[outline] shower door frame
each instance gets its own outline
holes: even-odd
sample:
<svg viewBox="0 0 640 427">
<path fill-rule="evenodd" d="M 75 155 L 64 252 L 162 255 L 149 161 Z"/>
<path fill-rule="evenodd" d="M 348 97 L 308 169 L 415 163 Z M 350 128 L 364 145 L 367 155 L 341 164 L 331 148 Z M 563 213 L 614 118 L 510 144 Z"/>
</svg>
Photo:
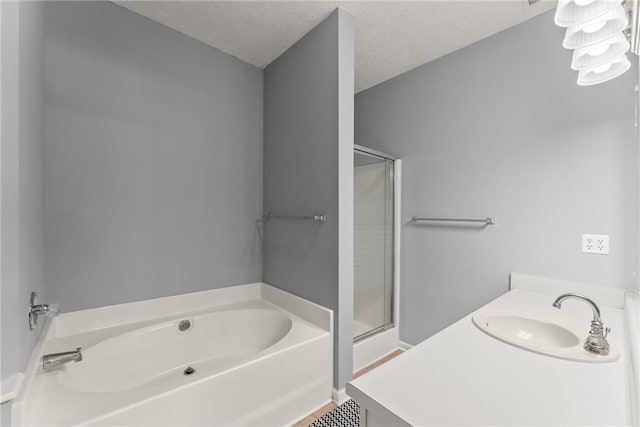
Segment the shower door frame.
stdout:
<svg viewBox="0 0 640 427">
<path fill-rule="evenodd" d="M 399 296 L 400 270 L 399 266 L 400 244 L 400 229 L 399 225 L 400 213 L 400 182 L 401 160 L 394 156 L 366 147 L 360 145 L 354 144 L 354 154 L 359 154 L 378 159 L 391 161 L 393 164 L 393 170 L 391 186 L 393 189 L 392 230 L 393 234 L 392 255 L 392 270 L 391 317 L 391 322 L 371 330 L 358 336 L 353 338 L 354 344 L 359 343 L 371 337 L 394 328 L 399 332 Z"/>
</svg>

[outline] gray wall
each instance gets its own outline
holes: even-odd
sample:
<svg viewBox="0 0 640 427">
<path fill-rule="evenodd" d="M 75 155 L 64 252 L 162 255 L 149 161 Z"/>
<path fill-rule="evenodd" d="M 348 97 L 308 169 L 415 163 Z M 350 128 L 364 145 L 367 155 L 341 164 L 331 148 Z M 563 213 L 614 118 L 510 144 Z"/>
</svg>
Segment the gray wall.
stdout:
<svg viewBox="0 0 640 427">
<path fill-rule="evenodd" d="M 5 379 L 17 372 L 24 371 L 42 326 L 42 320 L 36 330 L 29 332 L 26 311 L 31 291 L 36 291 L 43 302 L 44 297 L 43 262 L 44 234 L 44 180 L 43 57 L 42 4 L 38 2 L 0 2 L 1 23 L 2 81 L 2 144 L 1 148 L 2 168 L 2 250 L 1 255 L 2 285 L 0 299 L 2 328 L 1 379 Z M 0 405 L 2 425 L 8 425 L 10 415 L 9 404 Z"/>
<path fill-rule="evenodd" d="M 350 225 L 352 209 L 352 179 L 353 135 L 346 126 L 353 122 L 353 21 L 345 11 L 337 10 L 266 68 L 264 77 L 264 211 L 282 215 L 306 215 L 325 212 L 327 220 L 324 224 L 311 221 L 273 220 L 264 224 L 264 280 L 273 285 L 334 310 L 336 331 L 334 369 L 336 387 L 341 388 L 351 376 L 352 340 L 352 282 L 348 276 L 341 287 L 348 270 L 352 275 L 352 246 L 341 246 L 339 235 L 345 225 L 345 214 Z M 343 186 L 351 191 L 351 198 L 344 204 L 341 196 L 348 199 L 348 194 L 338 194 Z M 347 243 L 351 245 L 351 232 Z M 348 327 L 348 344 L 345 336 Z M 349 165 L 345 169 L 345 157 Z M 340 254 L 348 254 L 341 260 Z"/>
<path fill-rule="evenodd" d="M 45 99 L 46 163 L 46 272 L 49 300 L 59 302 L 66 311 L 202 290 L 262 280 L 261 242 L 256 223 L 262 212 L 262 71 L 172 30 L 108 2 L 47 3 L 45 9 Z"/>
<path fill-rule="evenodd" d="M 356 95 L 356 143 L 396 155 L 403 159 L 403 223 L 412 216 L 495 217 L 498 224 L 487 228 L 402 225 L 402 260 L 401 339 L 415 344 L 508 290 L 508 279 L 511 271 L 583 281 L 607 286 L 633 288 L 638 259 L 638 143 L 634 133 L 635 84 L 637 67 L 611 82 L 593 87 L 578 87 L 575 82 L 577 75 L 570 68 L 571 52 L 561 48 L 563 30 L 553 25 L 553 12 L 549 12 Z M 581 233 L 611 235 L 610 256 L 581 254 Z"/>
</svg>

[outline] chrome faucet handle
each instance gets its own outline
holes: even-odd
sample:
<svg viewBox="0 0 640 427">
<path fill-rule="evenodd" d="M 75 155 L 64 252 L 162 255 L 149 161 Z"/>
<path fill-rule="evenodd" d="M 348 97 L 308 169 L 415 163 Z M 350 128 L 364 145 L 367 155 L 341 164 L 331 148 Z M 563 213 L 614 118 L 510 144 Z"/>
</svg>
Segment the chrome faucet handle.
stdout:
<svg viewBox="0 0 640 427">
<path fill-rule="evenodd" d="M 30 298 L 30 305 L 28 313 L 28 317 L 29 329 L 33 330 L 37 324 L 37 320 L 39 315 L 44 315 L 49 318 L 55 317 L 62 312 L 62 310 L 59 304 L 37 304 L 37 294 L 34 292 L 32 292 Z"/>
<path fill-rule="evenodd" d="M 610 331 L 610 328 L 606 328 L 606 334 L 602 321 L 591 321 L 591 327 L 589 331 L 589 335 L 585 341 L 583 348 L 587 351 L 594 354 L 603 355 L 607 355 L 609 352 L 609 344 L 606 339 L 606 337 Z"/>
</svg>

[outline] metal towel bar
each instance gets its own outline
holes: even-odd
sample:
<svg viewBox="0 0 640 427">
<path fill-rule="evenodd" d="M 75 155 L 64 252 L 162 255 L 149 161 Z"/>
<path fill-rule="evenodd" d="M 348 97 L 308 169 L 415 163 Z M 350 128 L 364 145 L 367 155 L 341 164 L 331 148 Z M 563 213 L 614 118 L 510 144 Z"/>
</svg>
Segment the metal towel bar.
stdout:
<svg viewBox="0 0 640 427">
<path fill-rule="evenodd" d="M 413 216 L 410 222 L 415 223 L 423 221 L 434 222 L 465 222 L 478 223 L 482 223 L 486 225 L 494 225 L 495 223 L 494 218 L 486 217 L 488 218 L 476 219 L 452 218 L 429 218 Z"/>
<path fill-rule="evenodd" d="M 302 220 L 310 220 L 317 221 L 323 224 L 326 220 L 325 214 L 312 215 L 308 216 L 291 216 L 279 215 L 275 215 L 268 213 L 262 217 L 268 221 L 274 219 L 279 219 Z"/>
</svg>

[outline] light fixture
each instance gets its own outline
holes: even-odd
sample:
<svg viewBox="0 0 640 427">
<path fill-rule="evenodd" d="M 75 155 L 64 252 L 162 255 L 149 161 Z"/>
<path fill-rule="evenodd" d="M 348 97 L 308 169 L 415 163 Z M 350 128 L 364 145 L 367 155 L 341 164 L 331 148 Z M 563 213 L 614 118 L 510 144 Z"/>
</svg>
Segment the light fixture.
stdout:
<svg viewBox="0 0 640 427">
<path fill-rule="evenodd" d="M 639 0 L 608 0 L 558 0 L 554 21 L 559 26 L 567 28 L 563 42 L 564 48 L 575 49 L 572 59 L 571 68 L 578 71 L 577 84 L 583 86 L 590 86 L 608 81 L 626 72 L 631 65 L 625 54 L 631 49 L 635 54 L 638 44 L 638 4 Z M 629 26 L 629 11 L 632 17 L 631 34 L 632 44 L 627 39 L 627 30 Z"/>
<path fill-rule="evenodd" d="M 621 3 L 621 0 L 559 0 L 558 3 L 554 20 L 557 26 L 568 27 L 582 24 L 600 17 Z"/>
<path fill-rule="evenodd" d="M 581 86 L 589 86 L 606 82 L 619 76 L 628 70 L 631 64 L 624 54 L 610 62 L 592 68 L 581 70 L 578 73 L 577 83 Z"/>
<path fill-rule="evenodd" d="M 564 48 L 573 49 L 590 46 L 601 42 L 613 36 L 622 32 L 628 25 L 628 19 L 625 11 L 622 5 L 617 5 L 604 14 L 587 22 L 567 28 L 563 44 Z"/>
<path fill-rule="evenodd" d="M 602 42 L 583 48 L 579 48 L 574 51 L 571 68 L 575 70 L 582 70 L 601 66 L 605 64 L 610 63 L 617 58 L 625 54 L 629 50 L 630 45 L 626 38 L 621 32 Z"/>
</svg>

